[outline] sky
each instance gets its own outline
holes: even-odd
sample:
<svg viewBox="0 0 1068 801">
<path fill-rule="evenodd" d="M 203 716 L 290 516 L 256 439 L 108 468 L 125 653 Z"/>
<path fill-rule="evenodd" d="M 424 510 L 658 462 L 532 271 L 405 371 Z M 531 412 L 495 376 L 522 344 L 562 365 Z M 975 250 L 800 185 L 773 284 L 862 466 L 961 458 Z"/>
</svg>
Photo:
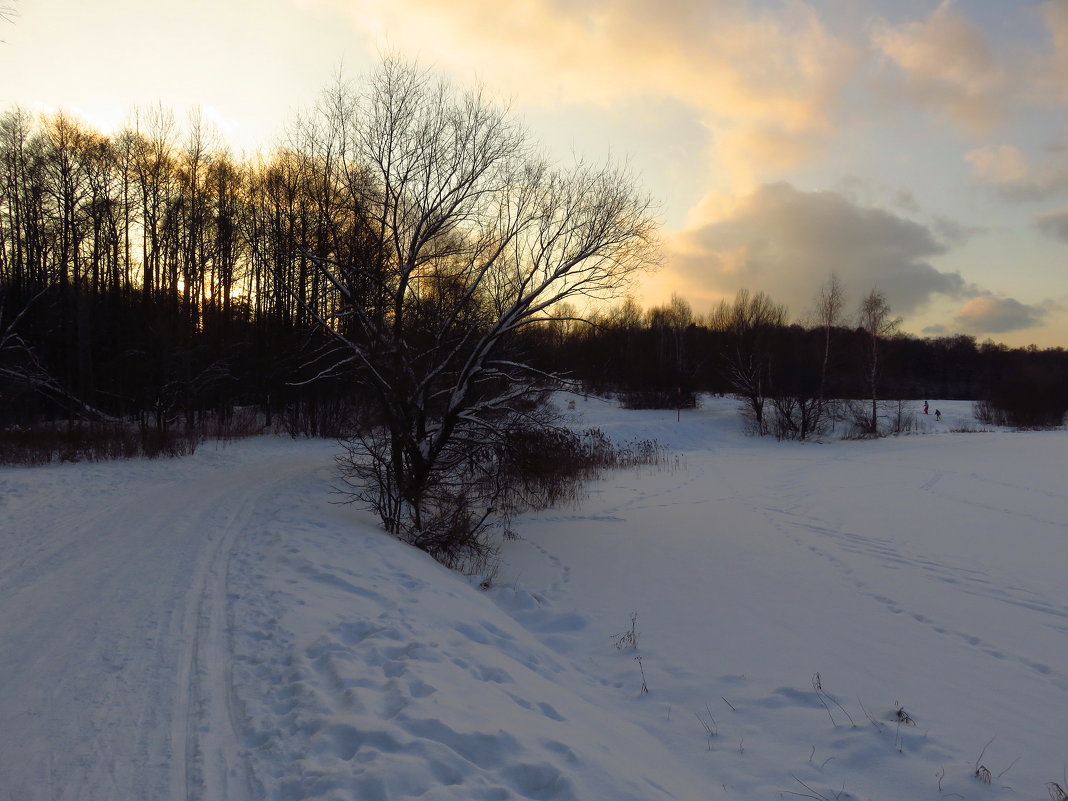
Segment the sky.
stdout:
<svg viewBox="0 0 1068 801">
<path fill-rule="evenodd" d="M 267 150 L 281 141 L 288 122 L 341 73 L 357 81 L 388 53 L 415 60 L 467 86 L 482 85 L 513 110 L 545 150 L 565 163 L 576 156 L 624 161 L 652 198 L 662 227 L 664 263 L 635 286 L 635 296 L 646 307 L 679 294 L 700 314 L 744 288 L 768 293 L 800 320 L 811 312 L 815 293 L 834 271 L 845 284 L 851 309 L 874 287 L 884 292 L 905 331 L 919 336 L 968 335 L 1010 344 L 1068 347 L 1068 0 L 512 0 L 187 0 L 181 4 L 147 0 L 0 0 L 18 15 L 0 26 L 0 107 L 76 113 L 103 132 L 118 129 L 134 108 L 163 104 L 180 120 L 197 108 L 235 153 Z"/>
</svg>

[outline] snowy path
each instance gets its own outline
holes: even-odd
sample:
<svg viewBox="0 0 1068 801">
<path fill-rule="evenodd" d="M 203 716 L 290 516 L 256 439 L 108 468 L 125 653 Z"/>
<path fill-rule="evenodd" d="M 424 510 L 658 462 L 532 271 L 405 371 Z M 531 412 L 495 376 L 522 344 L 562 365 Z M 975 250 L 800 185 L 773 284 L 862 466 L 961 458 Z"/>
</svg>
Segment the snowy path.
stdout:
<svg viewBox="0 0 1068 801">
<path fill-rule="evenodd" d="M 233 719 L 228 598 L 228 563 L 236 545 L 302 473 L 320 471 L 329 458 L 323 445 L 300 448 L 288 443 L 264 463 L 235 465 L 226 455 L 156 463 L 119 463 L 94 466 L 89 476 L 76 465 L 20 472 L 2 484 L 0 574 L 0 698 L 1 798 L 30 799 L 246 799 L 250 795 Z"/>
</svg>

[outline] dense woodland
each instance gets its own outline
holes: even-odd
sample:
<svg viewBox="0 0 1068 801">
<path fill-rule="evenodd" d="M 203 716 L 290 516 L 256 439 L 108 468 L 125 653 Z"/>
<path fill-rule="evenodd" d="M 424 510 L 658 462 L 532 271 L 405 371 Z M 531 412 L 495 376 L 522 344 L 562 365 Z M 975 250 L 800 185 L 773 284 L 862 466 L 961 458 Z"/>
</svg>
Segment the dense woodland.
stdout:
<svg viewBox="0 0 1068 801">
<path fill-rule="evenodd" d="M 254 404 L 271 417 L 358 402 L 360 394 L 335 370 L 315 381 L 321 325 L 337 306 L 337 291 L 315 264 L 372 265 L 378 257 L 344 151 L 327 131 L 333 111 L 327 106 L 315 117 L 295 122 L 285 144 L 266 155 L 236 160 L 195 116 L 181 129 L 164 110 L 139 111 L 126 129 L 106 136 L 64 113 L 37 117 L 17 108 L 0 115 L 0 425 L 105 417 L 149 420 L 161 427 Z M 688 405 L 696 392 L 737 393 L 758 404 L 822 398 L 954 398 L 989 400 L 1020 393 L 1064 400 L 1068 355 L 1063 349 L 1014 349 L 964 336 L 923 339 L 897 333 L 893 325 L 873 332 L 858 321 L 859 299 L 842 298 L 829 317 L 806 313 L 805 322 L 794 322 L 771 297 L 743 294 L 702 315 L 680 299 L 649 309 L 630 297 L 584 312 L 557 309 L 556 320 L 515 333 L 516 345 L 545 372 L 561 372 L 593 392 L 622 392 L 634 405 Z"/>
</svg>

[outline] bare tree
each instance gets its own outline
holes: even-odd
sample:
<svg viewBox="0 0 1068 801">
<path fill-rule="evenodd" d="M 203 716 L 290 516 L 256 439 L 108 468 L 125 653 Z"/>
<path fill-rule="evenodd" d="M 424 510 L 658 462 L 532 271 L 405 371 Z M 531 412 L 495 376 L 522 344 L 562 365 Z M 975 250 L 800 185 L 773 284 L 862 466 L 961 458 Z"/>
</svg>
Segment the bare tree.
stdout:
<svg viewBox="0 0 1068 801">
<path fill-rule="evenodd" d="M 352 370 L 372 400 L 372 424 L 352 442 L 342 466 L 357 498 L 375 509 L 390 532 L 454 565 L 481 552 L 478 536 L 493 514 L 499 487 L 491 478 L 498 451 L 517 428 L 542 425 L 534 399 L 545 380 L 513 346 L 519 330 L 572 314 L 564 302 L 612 297 L 651 258 L 654 228 L 648 204 L 621 170 L 582 163 L 562 172 L 535 156 L 525 133 L 479 91 L 461 91 L 411 65 L 387 59 L 359 95 L 340 82 L 328 93 L 321 117 L 324 138 L 334 143 L 346 188 L 344 201 L 359 210 L 366 240 L 358 262 L 313 254 L 325 296 L 314 314 L 335 345 L 319 364 L 318 377 Z"/>
<path fill-rule="evenodd" d="M 884 293 L 875 287 L 862 299 L 858 313 L 858 325 L 865 335 L 864 360 L 864 375 L 870 398 L 870 415 L 865 416 L 864 427 L 867 433 L 873 435 L 878 434 L 878 388 L 883 366 L 881 358 L 881 340 L 892 336 L 898 328 L 902 319 L 891 317 L 891 309 Z"/>
<path fill-rule="evenodd" d="M 787 320 L 787 307 L 775 302 L 763 292 L 753 294 L 744 289 L 738 292 L 733 302 L 721 301 L 709 316 L 708 324 L 711 329 L 725 332 L 729 338 L 725 359 L 730 383 L 737 397 L 743 401 L 746 413 L 755 432 L 761 435 L 768 434 L 768 422 L 765 416 L 765 407 L 770 386 L 771 366 L 771 339 L 775 330 L 785 325 Z"/>
<path fill-rule="evenodd" d="M 827 421 L 832 412 L 832 402 L 826 398 L 831 360 L 831 344 L 835 328 L 841 324 L 844 305 L 844 290 L 838 275 L 833 273 L 817 292 L 813 317 L 814 328 L 822 331 L 822 347 L 817 358 L 806 342 L 795 342 L 789 358 L 798 363 L 789 378 L 776 394 L 776 434 L 781 438 L 806 439 L 825 430 Z M 816 372 L 810 365 L 816 358 L 820 359 L 816 382 L 811 380 L 811 375 Z"/>
<path fill-rule="evenodd" d="M 831 343 L 834 329 L 842 323 L 845 303 L 845 293 L 844 288 L 837 274 L 832 272 L 826 283 L 821 286 L 817 294 L 815 307 L 814 322 L 823 330 L 824 338 L 820 377 L 819 398 L 821 404 L 825 402 L 831 355 Z"/>
</svg>

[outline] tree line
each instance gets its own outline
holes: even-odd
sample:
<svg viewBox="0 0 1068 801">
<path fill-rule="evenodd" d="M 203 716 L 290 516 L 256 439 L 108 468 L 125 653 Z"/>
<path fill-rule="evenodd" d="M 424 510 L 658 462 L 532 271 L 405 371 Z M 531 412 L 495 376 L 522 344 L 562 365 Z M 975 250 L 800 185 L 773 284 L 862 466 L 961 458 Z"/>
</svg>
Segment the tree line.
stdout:
<svg viewBox="0 0 1068 801">
<path fill-rule="evenodd" d="M 63 113 L 35 116 L 15 107 L 0 116 L 0 418 L 7 422 L 86 413 L 87 407 L 111 415 L 153 414 L 165 419 L 252 403 L 270 411 L 299 403 L 326 403 L 343 391 L 335 374 L 312 385 L 309 353 L 346 290 L 363 306 L 374 305 L 367 271 L 343 291 L 321 267 L 325 264 L 367 264 L 376 258 L 360 166 L 351 160 L 352 132 L 344 130 L 352 98 L 336 90 L 291 127 L 286 143 L 266 155 L 236 160 L 195 114 L 183 128 L 163 109 L 139 110 L 124 129 L 107 136 Z M 742 293 L 702 316 L 680 298 L 645 310 L 633 298 L 592 312 L 566 308 L 557 321 L 523 332 L 534 359 L 548 370 L 563 370 L 593 391 L 623 391 L 634 405 L 691 404 L 695 392 L 739 393 L 760 431 L 768 430 L 763 408 L 779 403 L 806 437 L 820 398 L 937 397 L 988 400 L 1014 391 L 1056 394 L 1068 360 L 1063 349 L 1013 349 L 961 335 L 923 340 L 867 325 L 835 298 L 814 299 L 814 312 L 804 321 L 791 321 L 785 308 L 764 294 Z"/>
<path fill-rule="evenodd" d="M 536 347 L 546 369 L 566 373 L 590 393 L 615 393 L 630 407 L 686 408 L 695 405 L 699 392 L 737 396 L 752 432 L 788 439 L 808 439 L 843 421 L 859 434 L 873 434 L 902 425 L 896 401 L 934 398 L 975 400 L 990 423 L 1028 427 L 1060 426 L 1068 409 L 1068 352 L 1063 348 L 1014 348 L 966 335 L 920 338 L 902 333 L 884 294 L 875 288 L 850 304 L 838 279 L 832 275 L 814 295 L 811 308 L 802 320 L 792 320 L 786 307 L 764 293 L 744 290 L 702 315 L 677 294 L 666 304 L 643 308 L 633 297 L 596 311 L 583 322 L 558 323 L 538 333 Z"/>
<path fill-rule="evenodd" d="M 17 107 L 0 116 L 0 331 L 4 331 L 2 415 L 7 420 L 31 418 L 37 414 L 83 414 L 87 405 L 106 414 L 132 414 L 149 408 L 164 414 L 239 403 L 282 401 L 290 392 L 295 369 L 290 357 L 317 320 L 328 314 L 336 292 L 313 266 L 318 258 L 348 263 L 365 262 L 366 224 L 354 199 L 351 170 L 328 133 L 330 108 L 294 126 L 290 143 L 266 156 L 238 161 L 216 142 L 196 115 L 182 131 L 162 109 L 137 113 L 129 127 L 107 136 L 62 113 L 34 117 Z"/>
</svg>

